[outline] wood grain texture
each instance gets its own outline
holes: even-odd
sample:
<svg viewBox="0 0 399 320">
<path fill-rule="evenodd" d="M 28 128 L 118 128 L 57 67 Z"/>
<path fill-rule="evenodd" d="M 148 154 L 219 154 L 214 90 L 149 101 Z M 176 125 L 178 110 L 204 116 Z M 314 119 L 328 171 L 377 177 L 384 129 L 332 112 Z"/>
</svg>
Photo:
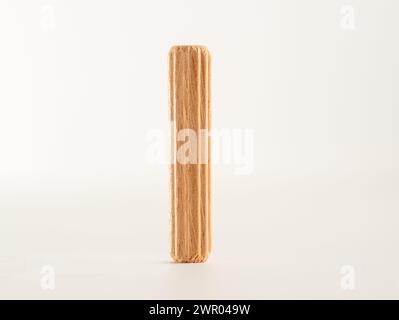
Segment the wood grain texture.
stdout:
<svg viewBox="0 0 399 320">
<path fill-rule="evenodd" d="M 172 123 L 171 151 L 172 159 L 170 170 L 171 202 L 171 256 L 177 262 L 189 262 L 193 263 L 206 261 L 211 249 L 211 220 L 210 141 L 209 133 L 204 135 L 204 129 L 210 130 L 210 54 L 204 46 L 177 46 L 170 49 L 169 56 L 169 85 L 170 107 L 170 119 Z M 192 148 L 188 150 L 191 156 L 188 161 L 180 156 L 189 142 Z M 194 135 L 185 135 L 188 129 L 188 133 L 195 133 L 196 139 L 196 144 L 192 144 Z M 187 156 L 187 151 L 182 154 Z"/>
</svg>

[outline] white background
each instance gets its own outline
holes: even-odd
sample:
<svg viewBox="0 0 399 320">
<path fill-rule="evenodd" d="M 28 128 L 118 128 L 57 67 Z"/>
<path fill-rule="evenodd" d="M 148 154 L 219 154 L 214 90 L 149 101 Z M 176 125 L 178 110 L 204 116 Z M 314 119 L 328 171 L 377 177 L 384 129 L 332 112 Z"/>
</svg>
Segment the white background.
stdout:
<svg viewBox="0 0 399 320">
<path fill-rule="evenodd" d="M 2 0 L 0 4 L 0 298 L 179 298 L 183 299 L 198 298 L 399 298 L 399 196 L 399 59 L 399 2 L 392 0 L 218 1 Z M 207 264 L 181 265 L 169 262 L 169 234 L 168 171 L 166 165 L 153 165 L 146 160 L 147 134 L 150 129 L 168 129 L 167 55 L 169 48 L 177 44 L 205 44 L 212 54 L 212 107 L 214 128 L 246 128 L 254 130 L 254 171 L 248 175 L 234 175 L 234 167 L 220 165 L 213 168 L 214 249 Z M 46 264 L 55 269 L 55 290 L 43 290 L 41 269 Z M 348 264 L 354 272 L 353 290 L 344 290 L 342 268 Z M 353 29 L 346 27 L 343 5 L 354 9 Z"/>
</svg>

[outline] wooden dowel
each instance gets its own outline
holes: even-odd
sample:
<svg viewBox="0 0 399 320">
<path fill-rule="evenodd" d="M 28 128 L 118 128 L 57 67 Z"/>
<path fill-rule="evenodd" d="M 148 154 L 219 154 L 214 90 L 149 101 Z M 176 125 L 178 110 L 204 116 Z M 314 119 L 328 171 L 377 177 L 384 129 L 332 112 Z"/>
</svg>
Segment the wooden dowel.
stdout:
<svg viewBox="0 0 399 320">
<path fill-rule="evenodd" d="M 169 53 L 169 85 L 170 107 L 170 118 L 172 125 L 171 151 L 172 159 L 170 170 L 171 202 L 171 256 L 177 262 L 206 262 L 211 248 L 211 215 L 210 200 L 211 196 L 210 183 L 210 139 L 209 135 L 210 125 L 210 54 L 204 46 L 174 46 Z"/>
</svg>

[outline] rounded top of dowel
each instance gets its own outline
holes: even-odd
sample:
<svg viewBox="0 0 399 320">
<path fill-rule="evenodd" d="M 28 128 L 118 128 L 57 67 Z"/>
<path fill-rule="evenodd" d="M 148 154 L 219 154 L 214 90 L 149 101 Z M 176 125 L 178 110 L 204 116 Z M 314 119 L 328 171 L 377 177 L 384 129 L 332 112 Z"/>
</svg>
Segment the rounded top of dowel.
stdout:
<svg viewBox="0 0 399 320">
<path fill-rule="evenodd" d="M 172 46 L 169 51 L 169 55 L 176 53 L 181 52 L 199 51 L 205 54 L 209 54 L 209 52 L 206 46 L 202 45 L 174 45 L 176 46 Z"/>
</svg>

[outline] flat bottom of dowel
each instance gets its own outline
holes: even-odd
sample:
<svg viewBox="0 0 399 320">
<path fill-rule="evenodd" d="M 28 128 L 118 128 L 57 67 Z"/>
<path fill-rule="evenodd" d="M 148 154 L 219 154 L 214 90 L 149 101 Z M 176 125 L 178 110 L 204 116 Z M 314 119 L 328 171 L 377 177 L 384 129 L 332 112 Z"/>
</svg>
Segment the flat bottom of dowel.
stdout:
<svg viewBox="0 0 399 320">
<path fill-rule="evenodd" d="M 208 257 L 199 256 L 187 257 L 178 257 L 172 256 L 172 259 L 177 263 L 203 263 L 207 261 Z"/>
</svg>

